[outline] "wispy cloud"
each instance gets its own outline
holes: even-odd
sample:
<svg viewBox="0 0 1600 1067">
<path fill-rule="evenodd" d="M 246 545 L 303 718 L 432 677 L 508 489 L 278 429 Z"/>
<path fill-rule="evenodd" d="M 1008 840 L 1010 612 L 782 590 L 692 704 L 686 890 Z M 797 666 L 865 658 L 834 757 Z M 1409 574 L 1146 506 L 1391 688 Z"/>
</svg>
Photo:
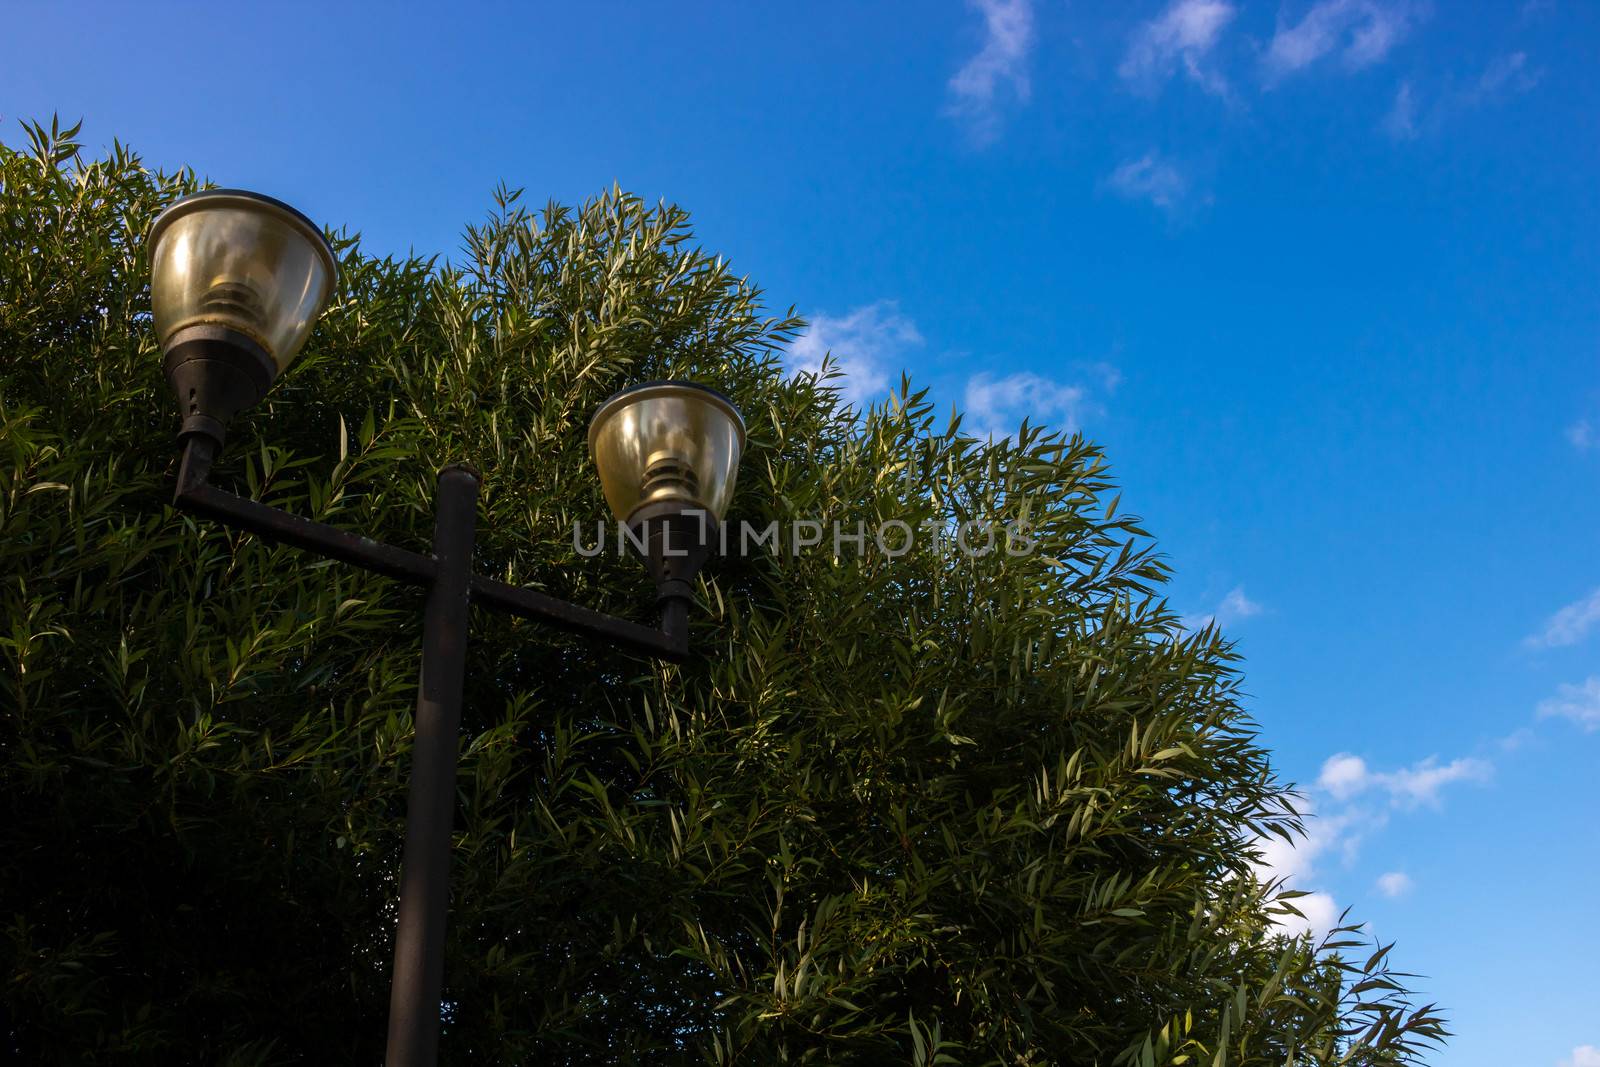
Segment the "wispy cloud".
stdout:
<svg viewBox="0 0 1600 1067">
<path fill-rule="evenodd" d="M 793 342 L 786 361 L 791 371 L 818 373 L 827 357 L 844 375 L 832 383 L 846 402 L 860 405 L 881 399 L 889 390 L 892 377 L 904 367 L 909 350 L 924 343 L 915 323 L 900 312 L 895 301 L 883 300 L 854 309 L 840 318 L 826 314 L 813 314 L 807 331 Z"/>
<path fill-rule="evenodd" d="M 1556 695 L 1541 702 L 1537 710 L 1540 718 L 1560 717 L 1569 719 L 1588 732 L 1600 731 L 1600 676 L 1592 676 L 1579 684 L 1562 684 L 1558 687 Z"/>
<path fill-rule="evenodd" d="M 1031 93 L 1028 65 L 1034 39 L 1033 0 L 968 0 L 970 6 L 982 14 L 984 22 L 984 41 L 979 50 L 953 75 L 948 84 L 949 100 L 945 113 L 965 125 L 975 144 L 985 145 L 998 138 L 1002 124 L 1002 95 L 1007 89 L 1017 102 L 1027 102 Z"/>
<path fill-rule="evenodd" d="M 1442 765 L 1435 756 L 1430 756 L 1408 767 L 1389 772 L 1374 772 L 1361 757 L 1348 753 L 1339 753 L 1325 761 L 1316 785 L 1337 800 L 1346 800 L 1364 792 L 1376 790 L 1386 793 L 1393 804 L 1407 808 L 1425 804 L 1436 807 L 1440 804 L 1440 792 L 1447 785 L 1457 782 L 1483 782 L 1491 775 L 1492 767 L 1487 761 L 1470 757 L 1459 758 Z"/>
<path fill-rule="evenodd" d="M 1535 87 L 1543 73 L 1528 67 L 1528 55 L 1521 50 L 1496 57 L 1490 61 L 1469 93 L 1479 99 L 1506 93 L 1524 92 Z"/>
<path fill-rule="evenodd" d="M 1425 99 L 1412 80 L 1403 81 L 1397 90 L 1393 103 L 1382 124 L 1384 131 L 1395 141 L 1413 140 L 1427 130 L 1436 129 L 1456 115 L 1532 89 L 1539 83 L 1542 72 L 1531 67 L 1526 52 L 1518 51 L 1493 57 L 1477 75 L 1466 80 L 1455 79 L 1438 86 Z"/>
<path fill-rule="evenodd" d="M 1071 432 L 1078 429 L 1089 402 L 1087 386 L 1061 382 L 1030 372 L 1017 372 L 997 379 L 982 371 L 967 381 L 964 398 L 964 429 L 975 436 L 999 439 L 1014 434 L 1025 416 L 1034 424 L 1046 423 L 1053 429 Z"/>
<path fill-rule="evenodd" d="M 1336 57 L 1345 70 L 1358 70 L 1380 62 L 1401 42 L 1424 13 L 1422 6 L 1400 0 L 1319 0 L 1296 22 L 1290 23 L 1281 19 L 1265 53 L 1264 62 L 1267 80 L 1273 82 L 1303 71 L 1325 58 Z"/>
<path fill-rule="evenodd" d="M 1440 792 L 1448 784 L 1459 782 L 1483 783 L 1492 775 L 1492 766 L 1485 760 L 1469 757 L 1459 758 L 1441 765 L 1435 757 L 1430 756 L 1409 768 L 1374 776 L 1377 783 L 1389 793 L 1394 802 L 1402 806 L 1425 804 L 1437 807 L 1440 802 Z"/>
<path fill-rule="evenodd" d="M 1558 1067 L 1600 1067 L 1600 1048 L 1593 1045 L 1583 1045 L 1575 1047 L 1570 1055 L 1559 1063 Z"/>
<path fill-rule="evenodd" d="M 1397 91 L 1394 100 L 1382 123 L 1383 130 L 1393 139 L 1398 141 L 1414 139 L 1418 134 L 1418 105 L 1411 81 L 1403 81 Z"/>
<path fill-rule="evenodd" d="M 1600 442 L 1590 421 L 1586 419 L 1581 419 L 1567 428 L 1565 435 L 1571 445 L 1581 451 L 1585 451 L 1600 446 Z"/>
<path fill-rule="evenodd" d="M 1251 599 L 1246 595 L 1242 586 L 1236 586 L 1225 595 L 1213 611 L 1183 617 L 1181 623 L 1187 630 L 1198 630 L 1212 623 L 1225 627 L 1242 620 L 1262 614 L 1265 609 L 1262 604 Z"/>
<path fill-rule="evenodd" d="M 1238 12 L 1234 6 L 1221 0 L 1175 0 L 1159 16 L 1142 24 L 1135 30 L 1127 53 L 1119 68 L 1119 75 L 1139 91 L 1152 92 L 1181 69 L 1193 81 L 1207 91 L 1222 96 L 1228 95 L 1228 83 L 1209 58 L 1224 30 Z"/>
<path fill-rule="evenodd" d="M 1535 731 L 1527 726 L 1523 726 L 1502 737 L 1495 743 L 1500 750 L 1507 752 L 1517 752 L 1538 739 Z"/>
<path fill-rule="evenodd" d="M 1113 364 L 1106 361 L 1089 361 L 1077 365 L 1098 380 L 1103 390 L 1108 394 L 1115 391 L 1122 380 L 1122 372 Z"/>
<path fill-rule="evenodd" d="M 1600 587 L 1588 595 L 1563 607 L 1548 618 L 1540 631 L 1525 638 L 1524 644 L 1530 647 L 1561 647 L 1574 645 L 1583 640 L 1600 621 Z"/>
<path fill-rule="evenodd" d="M 1407 874 L 1397 871 L 1383 873 L 1376 881 L 1376 887 L 1381 894 L 1390 898 L 1397 898 L 1408 894 L 1414 887 L 1413 881 Z"/>
<path fill-rule="evenodd" d="M 1124 161 L 1105 178 L 1106 186 L 1124 199 L 1148 201 L 1170 215 L 1176 214 L 1190 201 L 1191 185 L 1187 177 L 1172 163 L 1155 152 L 1149 152 L 1141 157 Z"/>
</svg>

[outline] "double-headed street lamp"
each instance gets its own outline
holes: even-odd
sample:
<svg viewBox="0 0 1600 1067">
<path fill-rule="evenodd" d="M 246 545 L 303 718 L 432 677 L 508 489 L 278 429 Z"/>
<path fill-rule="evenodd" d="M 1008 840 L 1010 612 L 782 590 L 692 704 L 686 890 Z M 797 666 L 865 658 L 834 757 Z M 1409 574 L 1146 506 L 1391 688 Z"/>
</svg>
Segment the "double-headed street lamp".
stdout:
<svg viewBox="0 0 1600 1067">
<path fill-rule="evenodd" d="M 472 568 L 478 474 L 465 464 L 446 467 L 438 476 L 432 553 L 416 553 L 294 515 L 213 487 L 206 481 L 233 415 L 261 399 L 302 347 L 332 291 L 337 262 L 320 229 L 294 209 L 272 198 L 236 190 L 210 190 L 177 200 L 156 219 L 150 232 L 153 313 L 167 377 L 183 411 L 176 507 L 428 589 L 401 878 L 386 1058 L 388 1067 L 421 1067 L 436 1062 L 459 724 L 470 604 L 541 621 L 614 647 L 671 660 L 686 658 L 693 577 L 715 549 L 715 532 L 732 495 L 746 431 L 730 399 L 699 384 L 672 381 L 650 382 L 617 393 L 597 409 L 587 439 L 608 504 L 626 525 L 658 589 L 659 627 L 648 627 L 475 574 Z"/>
</svg>

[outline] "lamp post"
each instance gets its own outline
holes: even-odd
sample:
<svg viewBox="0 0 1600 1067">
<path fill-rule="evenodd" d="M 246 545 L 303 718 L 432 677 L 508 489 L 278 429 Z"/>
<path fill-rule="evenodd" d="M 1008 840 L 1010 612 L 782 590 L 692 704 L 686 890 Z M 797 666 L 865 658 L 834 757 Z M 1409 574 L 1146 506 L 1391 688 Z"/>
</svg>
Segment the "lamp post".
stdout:
<svg viewBox="0 0 1600 1067">
<path fill-rule="evenodd" d="M 675 381 L 649 382 L 617 393 L 596 410 L 587 438 L 608 505 L 627 526 L 657 589 L 658 627 L 648 627 L 475 574 L 472 567 L 479 474 L 468 465 L 449 465 L 438 476 L 432 551 L 426 554 L 392 546 L 231 494 L 207 483 L 232 416 L 261 399 L 298 352 L 331 294 L 337 267 L 332 250 L 319 228 L 291 207 L 271 198 L 238 190 L 208 190 L 176 201 L 154 221 L 150 234 L 153 313 L 167 377 L 183 413 L 175 507 L 427 589 L 386 1053 L 387 1067 L 420 1067 L 436 1063 L 459 725 L 470 606 L 476 605 L 536 620 L 614 648 L 676 661 L 687 657 L 692 580 L 715 549 L 714 534 L 731 498 L 746 431 L 729 398 L 702 385 Z"/>
</svg>

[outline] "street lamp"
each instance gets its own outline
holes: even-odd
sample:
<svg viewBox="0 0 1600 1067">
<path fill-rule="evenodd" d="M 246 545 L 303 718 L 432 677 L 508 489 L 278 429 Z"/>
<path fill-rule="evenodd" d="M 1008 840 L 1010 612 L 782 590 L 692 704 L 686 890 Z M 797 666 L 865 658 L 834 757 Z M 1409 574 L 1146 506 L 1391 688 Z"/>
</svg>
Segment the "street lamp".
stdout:
<svg viewBox="0 0 1600 1067">
<path fill-rule="evenodd" d="M 746 434 L 739 413 L 727 396 L 694 382 L 661 381 L 635 386 L 609 398 L 590 421 L 588 441 L 608 504 L 623 523 L 656 584 L 660 623 L 648 627 L 475 574 L 472 567 L 479 474 L 466 465 L 449 465 L 438 475 L 432 552 L 420 555 L 213 488 L 206 480 L 233 415 L 261 399 L 299 351 L 331 293 L 338 265 L 320 229 L 286 203 L 241 190 L 208 190 L 176 201 L 155 220 L 150 233 L 153 313 L 167 378 L 183 412 L 179 441 L 182 457 L 174 504 L 189 512 L 428 589 L 399 902 L 386 1057 L 387 1067 L 423 1067 L 437 1060 L 453 802 L 469 608 L 475 604 L 545 623 L 609 646 L 674 661 L 687 658 L 692 579 L 716 549 L 715 533 L 731 499 Z"/>
</svg>

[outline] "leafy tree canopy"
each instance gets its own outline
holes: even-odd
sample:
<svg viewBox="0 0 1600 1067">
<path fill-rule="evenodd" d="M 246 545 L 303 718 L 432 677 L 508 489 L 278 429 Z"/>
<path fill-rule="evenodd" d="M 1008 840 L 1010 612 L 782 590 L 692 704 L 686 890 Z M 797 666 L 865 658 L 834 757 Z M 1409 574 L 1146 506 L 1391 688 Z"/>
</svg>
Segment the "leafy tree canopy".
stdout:
<svg viewBox="0 0 1600 1067">
<path fill-rule="evenodd" d="M 694 377 L 732 394 L 751 429 L 731 519 L 904 522 L 922 532 L 976 519 L 1029 522 L 1038 550 L 973 558 L 929 545 L 897 558 L 849 544 L 724 559 L 705 572 L 687 665 L 659 666 L 482 611 L 475 616 L 463 734 L 443 1052 L 447 1063 L 1266 1065 L 1410 1063 L 1443 1026 L 1347 927 L 1318 944 L 1275 925 L 1293 900 L 1258 879 L 1258 838 L 1297 833 L 1297 815 L 1239 701 L 1236 659 L 1215 628 L 1187 634 L 1160 597 L 1167 571 L 1135 517 L 1119 511 L 1104 456 L 1089 440 L 1028 427 L 998 444 L 971 439 L 909 386 L 864 413 L 843 406 L 827 375 L 786 375 L 779 357 L 803 322 L 764 311 L 759 289 L 694 243 L 686 212 L 612 190 L 580 206 L 533 209 L 504 189 L 455 262 L 370 257 L 341 232 L 339 289 L 304 353 L 264 403 L 237 421 L 216 479 L 242 494 L 412 548 L 428 544 L 434 471 L 463 458 L 483 469 L 479 570 L 621 615 L 648 618 L 651 585 L 633 559 L 577 556 L 571 529 L 607 515 L 584 445 L 587 416 L 616 388 L 649 378 Z M 150 323 L 146 231 L 163 205 L 200 186 L 192 172 L 154 173 L 122 144 L 92 162 L 55 122 L 0 155 L 0 1050 L 39 1064 L 377 1063 L 380 1059 L 416 671 L 421 593 L 172 510 L 174 416 Z"/>
</svg>

